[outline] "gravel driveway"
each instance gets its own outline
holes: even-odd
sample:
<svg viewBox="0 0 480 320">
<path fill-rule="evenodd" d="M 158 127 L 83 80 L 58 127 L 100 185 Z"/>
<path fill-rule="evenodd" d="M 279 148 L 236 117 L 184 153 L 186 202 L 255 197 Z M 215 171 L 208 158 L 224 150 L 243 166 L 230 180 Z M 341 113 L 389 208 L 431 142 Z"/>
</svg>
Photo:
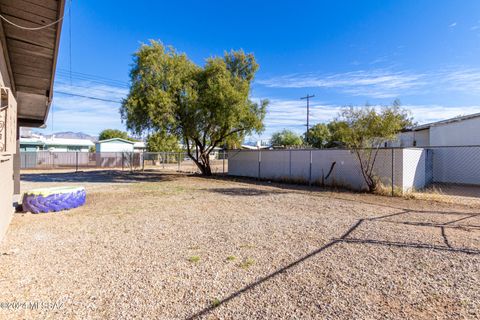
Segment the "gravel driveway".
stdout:
<svg viewBox="0 0 480 320">
<path fill-rule="evenodd" d="M 23 175 L 24 188 L 73 184 L 86 186 L 88 194 L 86 206 L 67 212 L 48 214 L 15 214 L 6 238 L 0 246 L 0 318 L 38 319 L 274 319 L 282 318 L 295 319 L 480 319 L 480 208 L 430 202 L 308 189 L 278 184 L 256 184 L 251 181 L 211 179 L 176 174 L 107 172 L 96 171 L 81 173 L 45 173 Z"/>
</svg>

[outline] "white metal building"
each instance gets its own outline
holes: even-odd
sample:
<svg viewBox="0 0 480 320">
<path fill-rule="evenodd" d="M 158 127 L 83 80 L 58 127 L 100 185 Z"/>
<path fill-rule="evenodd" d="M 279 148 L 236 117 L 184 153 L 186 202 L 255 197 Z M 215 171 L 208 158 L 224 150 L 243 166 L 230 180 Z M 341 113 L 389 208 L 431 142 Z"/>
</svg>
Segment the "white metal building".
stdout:
<svg viewBox="0 0 480 320">
<path fill-rule="evenodd" d="M 417 126 L 408 131 L 400 133 L 398 140 L 392 146 L 411 147 L 415 146 L 419 147 L 440 146 L 459 146 L 480 145 L 480 113 L 476 113 L 470 115 L 462 116 L 427 124 Z"/>
</svg>

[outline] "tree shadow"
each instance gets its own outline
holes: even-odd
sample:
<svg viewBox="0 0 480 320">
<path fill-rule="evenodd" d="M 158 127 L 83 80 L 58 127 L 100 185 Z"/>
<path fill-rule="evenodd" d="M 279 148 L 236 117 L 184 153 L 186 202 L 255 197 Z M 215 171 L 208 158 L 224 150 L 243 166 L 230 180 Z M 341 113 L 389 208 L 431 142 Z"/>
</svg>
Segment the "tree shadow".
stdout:
<svg viewBox="0 0 480 320">
<path fill-rule="evenodd" d="M 46 182 L 44 183 L 53 182 L 77 182 L 100 183 L 121 183 L 144 182 L 155 182 L 175 180 L 179 176 L 174 174 L 163 173 L 152 171 L 136 171 L 106 170 L 94 170 L 90 171 L 69 172 L 37 173 L 21 174 L 21 181 L 34 182 Z"/>
<path fill-rule="evenodd" d="M 206 191 L 220 194 L 230 196 L 261 196 L 273 194 L 281 194 L 286 193 L 281 191 L 268 190 L 264 190 L 256 188 L 210 188 L 208 189 L 203 189 Z"/>
<path fill-rule="evenodd" d="M 451 245 L 449 241 L 443 224 L 441 228 L 441 234 L 445 246 L 434 245 L 426 243 L 416 242 L 404 242 L 386 241 L 374 239 L 361 239 L 350 237 L 353 232 L 361 227 L 365 223 L 372 221 L 380 221 L 386 218 L 403 215 L 410 213 L 416 213 L 416 211 L 409 209 L 402 209 L 401 211 L 376 217 L 359 219 L 353 224 L 339 238 L 335 238 L 317 249 L 263 277 L 251 283 L 246 286 L 209 306 L 195 313 L 186 319 L 196 319 L 206 315 L 220 306 L 251 290 L 273 278 L 283 273 L 307 260 L 340 243 L 359 245 L 372 245 L 392 247 L 417 249 L 431 251 L 431 250 L 454 253 L 458 253 L 472 255 L 480 255 L 480 250 L 469 248 L 456 248 Z M 460 221 L 464 219 L 456 219 Z M 388 220 L 383 222 L 389 222 Z"/>
<path fill-rule="evenodd" d="M 273 187 L 282 190 L 283 193 L 293 192 L 306 193 L 320 197 L 339 200 L 348 202 L 359 203 L 376 206 L 384 208 L 403 210 L 413 210 L 410 208 L 387 204 L 385 202 L 381 203 L 378 199 L 387 199 L 402 200 L 402 198 L 396 197 L 392 197 L 381 195 L 376 195 L 344 188 L 324 187 L 315 185 L 309 186 L 308 185 L 255 179 L 250 177 L 243 177 L 219 175 L 215 175 L 209 177 L 198 175 L 201 178 L 243 183 L 261 186 Z M 450 215 L 460 215 L 477 214 L 477 213 L 457 211 L 424 210 L 414 209 L 415 213 L 430 213 Z M 371 196 L 373 201 L 369 201 L 365 199 L 341 197 L 342 194 L 347 195 L 363 195 L 367 197 Z M 467 208 L 470 210 L 473 208 L 469 207 Z M 424 200 L 416 200 L 419 201 L 426 201 Z"/>
<path fill-rule="evenodd" d="M 415 226 L 430 227 L 441 228 L 443 235 L 446 229 L 452 229 L 473 230 L 480 229 L 480 225 L 473 224 L 469 224 L 467 220 L 478 217 L 480 217 L 480 213 L 476 213 L 472 214 L 464 213 L 465 217 L 463 217 L 452 220 L 442 223 L 423 222 L 413 221 L 399 221 L 385 220 L 382 222 L 400 224 Z M 433 212 L 434 214 L 438 214 L 437 212 Z M 461 225 L 457 223 L 462 222 Z M 420 211 L 419 213 L 425 213 Z M 455 216 L 458 213 L 454 213 Z M 441 212 L 445 215 L 446 213 Z"/>
</svg>

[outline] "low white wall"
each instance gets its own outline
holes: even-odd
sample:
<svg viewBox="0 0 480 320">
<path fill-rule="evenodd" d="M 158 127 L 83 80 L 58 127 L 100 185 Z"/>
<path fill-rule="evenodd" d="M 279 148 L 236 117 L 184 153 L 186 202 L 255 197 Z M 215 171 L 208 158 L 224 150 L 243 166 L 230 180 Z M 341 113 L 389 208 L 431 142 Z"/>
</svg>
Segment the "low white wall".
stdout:
<svg viewBox="0 0 480 320">
<path fill-rule="evenodd" d="M 229 151 L 229 175 L 251 177 L 266 179 L 302 182 L 310 182 L 314 184 L 320 184 L 342 186 L 357 190 L 365 190 L 367 186 L 364 180 L 356 154 L 349 150 L 325 149 L 321 150 L 253 150 Z M 392 149 L 386 150 L 381 149 L 378 154 L 374 168 L 374 174 L 379 177 L 384 185 L 391 185 L 392 179 Z M 403 149 L 394 149 L 393 154 L 393 182 L 396 188 L 405 189 L 412 188 L 412 186 L 404 184 L 404 178 L 402 166 L 403 162 Z M 415 180 L 416 184 L 421 180 Z"/>
<path fill-rule="evenodd" d="M 348 150 L 326 149 L 322 150 L 277 150 L 249 151 L 230 151 L 229 156 L 229 171 L 230 175 L 299 182 L 310 182 L 314 184 L 320 184 L 342 186 L 358 190 L 363 190 L 367 187 L 362 174 L 356 154 Z M 404 192 L 421 189 L 433 183 L 448 183 L 480 185 L 480 147 L 444 147 L 440 148 L 411 148 L 393 149 L 393 177 L 392 173 L 392 149 L 380 149 L 374 167 L 374 173 L 382 182 L 386 186 L 392 186 L 392 177 L 395 188 Z M 330 176 L 326 177 L 335 161 L 334 166 Z"/>
<path fill-rule="evenodd" d="M 410 148 L 408 149 L 402 149 L 402 183 L 403 191 L 407 192 L 424 188 L 428 182 L 427 175 L 426 171 L 428 167 L 427 160 L 427 150 L 419 148 Z"/>
<path fill-rule="evenodd" d="M 258 177 L 259 170 L 258 169 L 258 152 L 240 151 L 235 150 L 229 152 L 228 160 L 229 168 L 229 175 L 237 176 L 252 177 Z"/>
</svg>

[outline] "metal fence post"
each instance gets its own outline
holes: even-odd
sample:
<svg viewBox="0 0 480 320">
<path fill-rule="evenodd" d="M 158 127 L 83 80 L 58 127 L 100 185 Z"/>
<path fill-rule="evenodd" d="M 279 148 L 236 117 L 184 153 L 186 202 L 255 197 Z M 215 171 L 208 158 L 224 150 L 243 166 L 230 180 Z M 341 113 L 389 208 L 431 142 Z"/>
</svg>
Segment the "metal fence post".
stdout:
<svg viewBox="0 0 480 320">
<path fill-rule="evenodd" d="M 135 163 L 134 162 L 134 152 L 131 152 L 130 155 L 130 167 L 132 173 L 134 170 Z"/>
<path fill-rule="evenodd" d="M 181 155 L 179 151 L 178 156 L 178 171 L 180 172 L 181 165 L 180 160 L 181 162 Z"/>
<path fill-rule="evenodd" d="M 258 150 L 258 178 L 260 181 L 261 175 L 261 150 Z"/>
<path fill-rule="evenodd" d="M 292 177 L 292 151 L 290 148 L 289 153 L 289 178 L 291 181 Z"/>
<path fill-rule="evenodd" d="M 223 153 L 222 158 L 223 162 L 222 160 L 222 167 L 223 165 L 222 170 L 224 176 L 225 174 L 225 150 L 223 150 L 222 153 Z"/>
<path fill-rule="evenodd" d="M 391 195 L 393 198 L 394 194 L 394 148 L 392 148 L 391 151 L 391 172 L 391 185 L 392 183 L 391 190 Z"/>
<path fill-rule="evenodd" d="M 78 151 L 76 151 L 76 172 L 78 172 Z"/>
<path fill-rule="evenodd" d="M 309 186 L 313 185 L 312 184 L 312 150 L 310 150 L 309 154 L 310 158 L 309 163 Z"/>
<path fill-rule="evenodd" d="M 122 171 L 124 171 L 124 154 L 122 151 Z"/>
<path fill-rule="evenodd" d="M 143 151 L 142 156 L 142 170 L 143 172 L 145 168 L 144 164 L 145 158 L 145 151 Z"/>
</svg>

